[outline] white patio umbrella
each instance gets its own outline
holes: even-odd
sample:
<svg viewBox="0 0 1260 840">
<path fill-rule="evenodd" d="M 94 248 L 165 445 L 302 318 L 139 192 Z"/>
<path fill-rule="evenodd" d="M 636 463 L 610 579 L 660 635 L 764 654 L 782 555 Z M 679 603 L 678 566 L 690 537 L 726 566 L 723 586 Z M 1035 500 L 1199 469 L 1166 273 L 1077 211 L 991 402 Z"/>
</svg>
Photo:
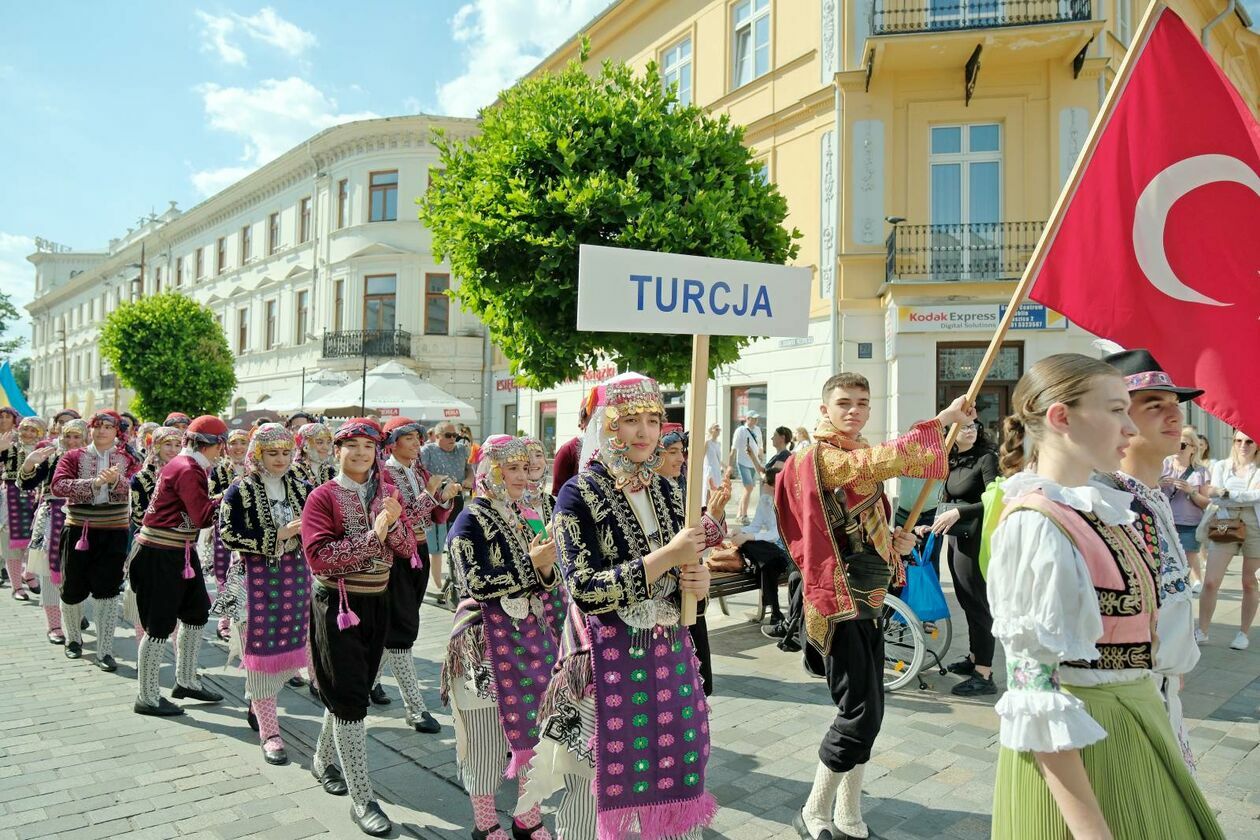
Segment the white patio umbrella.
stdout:
<svg viewBox="0 0 1260 840">
<path fill-rule="evenodd" d="M 286 387 L 277 390 L 251 407 L 258 410 L 287 413 L 306 408 L 311 401 L 319 398 L 346 384 L 349 375 L 339 372 L 315 369 L 306 373 L 304 383 L 299 380 Z"/>
<path fill-rule="evenodd" d="M 406 366 L 396 361 L 389 361 L 368 371 L 365 385 L 363 379 L 352 381 L 315 399 L 308 399 L 305 408 L 320 411 L 331 416 L 349 416 L 353 413 L 374 413 L 383 417 L 405 416 L 427 425 L 446 420 L 470 423 L 477 423 L 477 414 L 472 406 L 428 382 Z"/>
</svg>

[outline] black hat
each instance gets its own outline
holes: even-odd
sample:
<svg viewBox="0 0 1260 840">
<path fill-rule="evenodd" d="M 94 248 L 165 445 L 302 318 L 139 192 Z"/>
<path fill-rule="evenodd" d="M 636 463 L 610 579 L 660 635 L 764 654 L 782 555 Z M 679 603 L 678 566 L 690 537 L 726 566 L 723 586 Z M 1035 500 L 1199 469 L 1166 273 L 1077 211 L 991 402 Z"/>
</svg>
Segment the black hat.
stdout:
<svg viewBox="0 0 1260 840">
<path fill-rule="evenodd" d="M 1152 390 L 1169 392 L 1177 395 L 1179 402 L 1184 402 L 1197 398 L 1206 392 L 1201 389 L 1177 387 L 1148 350 L 1140 348 L 1106 355 L 1103 360 L 1120 371 L 1130 392 Z"/>
</svg>

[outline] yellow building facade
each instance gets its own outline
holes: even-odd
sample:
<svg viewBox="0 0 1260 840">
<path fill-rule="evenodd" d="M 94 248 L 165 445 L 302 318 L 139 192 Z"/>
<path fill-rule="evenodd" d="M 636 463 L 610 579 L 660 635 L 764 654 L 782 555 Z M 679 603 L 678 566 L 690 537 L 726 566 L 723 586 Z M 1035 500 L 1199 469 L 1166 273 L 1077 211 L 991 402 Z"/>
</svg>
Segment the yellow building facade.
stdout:
<svg viewBox="0 0 1260 840">
<path fill-rule="evenodd" d="M 798 263 L 814 270 L 809 338 L 757 340 L 736 364 L 718 371 L 709 398 L 710 421 L 722 423 L 724 438 L 749 408 L 761 412 L 767 426 L 813 426 L 821 383 L 838 367 L 867 375 L 875 405 L 870 432 L 877 439 L 932 413 L 964 390 L 1077 156 L 1146 6 L 1135 0 L 617 0 L 532 72 L 557 70 L 578 57 L 582 35 L 590 39 L 589 70 L 609 58 L 641 69 L 653 61 L 683 99 L 746 126 L 746 140 L 789 205 L 787 224 L 802 231 Z M 1032 361 L 1057 351 L 1096 353 L 1089 335 L 1054 313 L 1032 305 L 1019 319 L 980 400 L 981 416 L 991 428 L 1007 410 L 1013 384 Z M 1197 32 L 1253 110 L 1260 108 L 1260 39 L 1241 5 L 1227 7 L 1224 0 L 1178 0 L 1169 5 Z M 546 392 L 518 392 L 519 427 L 562 442 L 575 428 L 581 381 Z"/>
</svg>

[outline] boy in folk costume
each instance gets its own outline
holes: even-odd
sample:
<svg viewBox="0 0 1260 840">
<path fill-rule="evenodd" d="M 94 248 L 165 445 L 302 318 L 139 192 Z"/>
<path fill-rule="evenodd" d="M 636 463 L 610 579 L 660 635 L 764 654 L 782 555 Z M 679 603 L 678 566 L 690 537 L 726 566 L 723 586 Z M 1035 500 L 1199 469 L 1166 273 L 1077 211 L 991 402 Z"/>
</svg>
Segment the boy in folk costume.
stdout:
<svg viewBox="0 0 1260 840">
<path fill-rule="evenodd" d="M 20 419 L 15 430 L 0 436 L 0 476 L 3 482 L 4 512 L 4 527 L 0 529 L 0 548 L 12 588 L 12 596 L 15 600 L 30 601 L 29 589 L 39 593 L 38 579 L 34 574 L 24 571 L 37 501 L 34 493 L 23 490 L 18 483 L 19 472 L 28 455 L 35 450 L 47 431 L 49 425 L 41 418 L 33 416 Z"/>
<path fill-rule="evenodd" d="M 1165 461 L 1180 449 L 1183 424 L 1181 404 L 1202 395 L 1204 390 L 1176 386 L 1147 349 L 1136 349 L 1109 354 L 1102 360 L 1121 371 L 1131 399 L 1129 414 L 1138 431 L 1127 446 L 1119 471 L 1109 475 L 1098 474 L 1099 482 L 1134 495 L 1131 509 L 1136 515 L 1135 527 L 1141 532 L 1153 557 L 1159 562 L 1159 616 L 1153 664 L 1172 727 L 1187 766 L 1193 771 L 1195 763 L 1182 710 L 1180 686 L 1183 677 L 1191 672 L 1201 656 L 1194 637 L 1194 613 L 1189 564 L 1176 529 L 1171 503 L 1160 483 Z M 1194 492 L 1183 480 L 1179 491 L 1170 478 L 1169 489 L 1173 492 Z"/>
<path fill-rule="evenodd" d="M 164 426 L 175 428 L 182 432 L 186 431 L 190 425 L 192 421 L 186 414 L 179 412 L 169 412 L 163 423 Z"/>
<path fill-rule="evenodd" d="M 450 500 L 460 493 L 460 486 L 443 476 L 430 476 L 418 458 L 423 441 L 421 425 L 405 417 L 394 417 L 384 425 L 386 461 L 385 469 L 398 491 L 406 519 L 415 537 L 415 551 L 406 563 L 395 563 L 390 572 L 389 597 L 391 603 L 390 622 L 381 669 L 387 661 L 400 686 L 406 711 L 406 722 L 418 732 L 429 734 L 440 732 L 440 725 L 427 709 L 416 674 L 412 650 L 419 633 L 419 611 L 429 580 L 429 558 L 426 530 L 435 520 L 444 518 L 449 511 Z"/>
<path fill-rule="evenodd" d="M 454 583 L 461 597 L 442 675 L 443 700 L 452 706 L 456 725 L 458 762 L 474 811 L 474 840 L 507 840 L 495 811 L 495 794 L 503 778 L 518 779 L 518 794 L 524 794 L 524 768 L 534 753 L 540 730 L 539 706 L 557 657 L 563 606 L 554 569 L 555 543 L 543 533 L 538 533 L 526 522 L 519 506 L 530 484 L 527 475 L 528 452 L 522 440 L 495 434 L 480 448 L 476 479 L 477 495 L 457 517 L 446 542 L 454 567 Z M 550 840 L 537 804 L 516 806 L 511 835 L 518 840 Z"/>
<path fill-rule="evenodd" d="M 184 434 L 184 448 L 160 470 L 153 494 L 137 534 L 128 576 L 136 596 L 138 615 L 146 634 L 140 644 L 137 664 L 138 696 L 132 709 L 140 715 L 171 716 L 183 714 L 183 709 L 160 696 L 159 669 L 167 641 L 179 622 L 176 652 L 176 686 L 171 696 L 218 703 L 223 696 L 202 686 L 197 673 L 197 660 L 210 603 L 195 545 L 200 530 L 211 525 L 218 502 L 209 498 L 207 474 L 219 456 L 227 434 L 226 425 L 217 417 L 206 415 L 192 420 Z"/>
<path fill-rule="evenodd" d="M 50 643 L 60 645 L 65 643 L 65 636 L 61 629 L 60 588 L 62 580 L 60 540 L 65 520 L 65 500 L 51 494 L 51 480 L 58 462 L 64 453 L 82 447 L 86 440 L 88 432 L 87 424 L 79 419 L 67 418 L 61 427 L 55 444 L 38 448 L 27 456 L 19 471 L 18 482 L 23 491 L 35 493 L 39 500 L 32 531 L 32 539 L 28 556 L 28 571 L 37 572 L 41 578 L 40 598 L 45 614 L 48 628 L 47 637 Z"/>
<path fill-rule="evenodd" d="M 321 423 L 310 422 L 302 426 L 295 435 L 295 468 L 298 474 L 314 488 L 334 478 L 337 472 L 337 466 L 334 455 L 333 436 L 328 427 Z"/>
<path fill-rule="evenodd" d="M 130 484 L 130 531 L 133 541 L 143 525 L 143 519 L 151 501 L 161 469 L 181 452 L 184 432 L 172 426 L 158 426 L 154 425 L 142 467 L 132 478 Z M 123 602 L 123 615 L 135 628 L 137 644 L 144 639 L 145 632 L 137 607 L 135 591 L 128 582 Z M 124 566 L 124 576 L 128 577 L 129 567 Z"/>
<path fill-rule="evenodd" d="M 137 467 L 125 451 L 118 434 L 122 421 L 117 411 L 105 410 L 94 414 L 88 424 L 91 437 L 90 445 L 64 453 L 54 469 L 51 490 L 53 495 L 66 499 L 66 520 L 61 534 L 60 563 L 63 579 L 61 590 L 62 628 L 66 638 L 65 657 L 78 660 L 82 655 L 81 623 L 83 616 L 82 602 L 90 595 L 96 600 L 97 644 L 97 666 L 109 673 L 117 669 L 112 651 L 128 544 L 129 480 Z"/>
<path fill-rule="evenodd" d="M 540 709 L 542 738 L 530 767 L 526 805 L 563 789 L 556 830 L 562 840 L 611 840 L 637 833 L 644 840 L 698 836 L 716 813 L 717 803 L 704 786 L 709 746 L 709 716 L 690 635 L 680 623 L 681 592 L 703 599 L 708 593 L 709 571 L 697 562 L 700 552 L 722 542 L 724 523 L 706 516 L 700 525 L 685 526 L 685 501 L 677 487 L 656 473 L 664 406 L 656 381 L 628 372 L 593 390 L 581 461 L 586 467 L 560 490 L 553 519 L 559 564 L 571 604 L 561 648 L 562 657 Z"/>
<path fill-rule="evenodd" d="M 789 458 L 775 483 L 775 500 L 780 530 L 803 577 L 805 657 L 808 670 L 826 678 L 838 714 L 822 741 L 814 784 L 805 806 L 793 821 L 800 837 L 815 840 L 869 836 L 860 807 L 861 777 L 883 722 L 883 638 L 877 621 L 888 587 L 905 583 L 901 557 L 914 547 L 914 533 L 891 527 L 882 482 L 901 475 L 942 480 L 948 475 L 948 460 L 944 451 L 944 433 L 949 423 L 967 423 L 976 416 L 961 397 L 934 419 L 915 424 L 909 433 L 878 446 L 867 446 L 860 435 L 870 416 L 870 388 L 864 376 L 841 372 L 824 384 L 814 447 Z"/>
<path fill-rule="evenodd" d="M 279 423 L 268 423 L 257 428 L 249 442 L 244 475 L 226 486 L 219 509 L 216 529 L 227 549 L 238 557 L 227 574 L 227 587 L 216 600 L 215 608 L 235 623 L 250 704 L 249 718 L 259 731 L 265 762 L 279 766 L 288 762 L 277 718 L 276 697 L 280 688 L 306 664 L 310 597 L 310 580 L 300 543 L 301 511 L 312 488 L 292 470 L 293 436 Z"/>
<path fill-rule="evenodd" d="M 244 475 L 246 471 L 246 457 L 249 450 L 250 432 L 246 428 L 230 430 L 224 456 L 213 467 L 209 476 L 209 491 L 212 498 L 221 498 L 230 484 Z M 213 558 L 213 572 L 218 591 L 222 591 L 226 585 L 228 568 L 232 561 L 232 553 L 220 539 L 217 519 L 203 535 L 203 543 Z M 230 619 L 225 616 L 219 619 L 216 632 L 220 639 L 227 640 L 230 636 Z"/>
<path fill-rule="evenodd" d="M 329 794 L 352 796 L 352 818 L 364 833 L 377 836 L 389 833 L 393 825 L 375 800 L 367 768 L 364 720 L 369 704 L 369 694 L 382 657 L 389 628 L 389 599 L 390 569 L 394 563 L 409 563 L 415 551 L 414 533 L 404 515 L 397 491 L 378 467 L 378 449 L 384 437 L 377 422 L 359 417 L 341 425 L 333 437 L 339 472 L 334 479 L 316 488 L 308 499 L 301 518 L 302 547 L 315 582 L 311 608 L 311 643 L 320 697 L 326 709 L 311 771 Z"/>
</svg>

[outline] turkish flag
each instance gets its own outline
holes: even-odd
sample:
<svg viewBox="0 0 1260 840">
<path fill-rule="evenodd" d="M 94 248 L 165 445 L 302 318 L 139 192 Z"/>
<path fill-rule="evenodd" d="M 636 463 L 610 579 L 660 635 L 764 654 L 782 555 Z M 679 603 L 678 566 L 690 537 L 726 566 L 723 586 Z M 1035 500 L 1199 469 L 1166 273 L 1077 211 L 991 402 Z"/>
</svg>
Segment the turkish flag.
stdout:
<svg viewBox="0 0 1260 840">
<path fill-rule="evenodd" d="M 1135 61 L 1079 180 L 1048 243 L 1030 297 L 1063 314 L 1091 332 L 1128 348 L 1147 347 L 1178 385 L 1206 389 L 1198 401 L 1207 411 L 1254 437 L 1260 436 L 1260 205 L 1260 126 L 1228 79 L 1177 15 L 1161 8 Z"/>
</svg>

